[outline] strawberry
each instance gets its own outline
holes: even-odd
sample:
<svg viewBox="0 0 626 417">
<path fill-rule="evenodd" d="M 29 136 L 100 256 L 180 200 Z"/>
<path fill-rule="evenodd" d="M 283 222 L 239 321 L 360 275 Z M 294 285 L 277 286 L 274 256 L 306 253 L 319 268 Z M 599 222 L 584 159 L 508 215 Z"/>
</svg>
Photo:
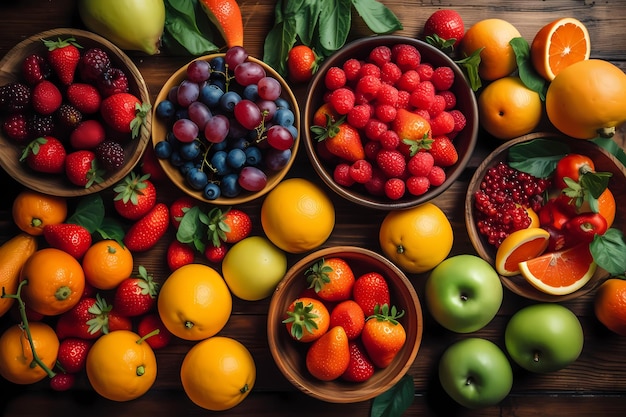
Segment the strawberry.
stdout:
<svg viewBox="0 0 626 417">
<path fill-rule="evenodd" d="M 166 257 L 167 263 L 169 270 L 173 272 L 175 270 L 183 266 L 194 262 L 195 258 L 195 253 L 193 248 L 187 244 L 181 242 L 175 239 L 170 242 L 168 247 Z"/>
<path fill-rule="evenodd" d="M 148 334 L 153 332 L 158 329 L 158 334 L 153 335 L 145 339 L 152 349 L 160 349 L 168 345 L 172 338 L 172 334 L 165 326 L 157 313 L 152 313 L 142 316 L 137 327 L 137 332 L 142 338 Z"/>
<path fill-rule="evenodd" d="M 81 225 L 68 223 L 61 223 L 57 224 L 48 224 L 43 227 L 43 235 L 47 243 L 52 247 L 65 251 L 77 259 L 81 259 L 92 243 L 92 238 L 90 232 L 86 228 Z"/>
<path fill-rule="evenodd" d="M 48 62 L 44 56 L 37 54 L 31 54 L 23 60 L 21 68 L 21 74 L 28 85 L 35 85 L 44 80 L 48 80 L 52 74 L 52 70 Z"/>
<path fill-rule="evenodd" d="M 57 364 L 67 373 L 73 374 L 82 371 L 85 367 L 88 352 L 94 341 L 74 337 L 70 337 L 62 340 L 61 339 L 57 357 Z"/>
<path fill-rule="evenodd" d="M 97 119 L 89 119 L 81 122 L 71 133 L 69 139 L 71 147 L 77 150 L 89 149 L 93 149 L 105 140 L 106 134 L 103 126 Z"/>
<path fill-rule="evenodd" d="M 314 51 L 307 45 L 297 45 L 289 50 L 287 62 L 288 74 L 291 81 L 295 83 L 305 83 L 309 81 L 317 70 L 318 66 L 318 58 Z"/>
<path fill-rule="evenodd" d="M 465 32 L 464 22 L 459 13 L 451 9 L 439 9 L 429 16 L 424 25 L 423 34 L 427 42 L 436 47 L 443 50 L 452 49 L 457 46 L 464 36 Z"/>
<path fill-rule="evenodd" d="M 151 107 L 149 103 L 142 103 L 137 97 L 130 93 L 117 93 L 105 98 L 102 102 L 100 112 L 103 119 L 110 127 L 119 132 L 124 133 L 131 133 L 132 138 L 138 137 L 142 125 L 143 125 Z"/>
<path fill-rule="evenodd" d="M 340 326 L 343 327 L 349 340 L 354 340 L 360 335 L 365 323 L 365 316 L 361 307 L 354 300 L 348 299 L 337 304 L 332 310 L 330 314 L 330 327 Z"/>
<path fill-rule="evenodd" d="M 248 214 L 241 210 L 231 208 L 223 212 L 220 208 L 216 207 L 209 212 L 208 217 L 209 217 L 208 232 L 210 241 L 213 243 L 213 246 L 220 246 L 222 242 L 227 243 L 235 243 L 250 235 L 252 228 L 252 223 Z"/>
<path fill-rule="evenodd" d="M 118 314 L 129 317 L 138 316 L 147 313 L 155 306 L 159 285 L 147 271 L 144 266 L 138 266 L 138 276 L 126 278 L 116 287 L 113 302 L 113 307 Z"/>
<path fill-rule="evenodd" d="M 352 298 L 361 306 L 366 316 L 370 316 L 374 313 L 374 309 L 376 305 L 390 304 L 390 294 L 388 284 L 382 275 L 377 272 L 369 272 L 362 275 L 357 278 L 354 285 Z"/>
<path fill-rule="evenodd" d="M 60 108 L 63 98 L 61 92 L 55 84 L 47 80 L 43 80 L 34 86 L 31 93 L 31 101 L 33 110 L 43 115 L 51 115 Z"/>
<path fill-rule="evenodd" d="M 163 203 L 157 203 L 146 215 L 133 224 L 124 237 L 123 242 L 131 252 L 142 252 L 152 248 L 165 233 L 169 225 L 169 211 L 167 206 Z"/>
<path fill-rule="evenodd" d="M 345 122 L 343 117 L 333 124 L 328 118 L 327 127 L 317 126 L 312 126 L 311 129 L 317 141 L 326 143 L 326 149 L 332 154 L 350 162 L 354 162 L 365 158 L 365 154 L 359 131 Z"/>
<path fill-rule="evenodd" d="M 374 365 L 380 368 L 385 368 L 390 364 L 406 342 L 406 332 L 402 324 L 397 320 L 404 315 L 404 311 L 398 313 L 396 306 L 389 308 L 388 303 L 375 308 L 374 314 L 367 319 L 361 335 L 361 340 L 367 353 Z"/>
<path fill-rule="evenodd" d="M 62 84 L 69 86 L 74 80 L 75 73 L 80 59 L 80 53 L 79 48 L 82 48 L 76 41 L 75 39 L 70 37 L 64 40 L 58 39 L 57 41 L 43 40 L 45 47 L 48 48 L 47 59 L 50 65 Z"/>
<path fill-rule="evenodd" d="M 57 321 L 55 329 L 57 335 L 61 340 L 71 337 L 80 338 L 90 340 L 112 331 L 125 329 L 126 330 L 132 330 L 132 323 L 129 318 L 119 315 L 112 311 L 112 305 L 108 304 L 105 299 L 96 293 L 95 298 L 89 297 L 81 298 L 76 305 L 66 312 L 61 314 Z"/>
<path fill-rule="evenodd" d="M 178 229 L 180 222 L 187 211 L 192 207 L 196 206 L 196 201 L 192 198 L 188 196 L 183 196 L 178 198 L 172 202 L 169 208 L 170 212 L 170 219 L 172 226 L 176 229 Z"/>
<path fill-rule="evenodd" d="M 351 340 L 349 344 L 350 361 L 347 369 L 341 376 L 342 379 L 353 382 L 363 382 L 372 377 L 375 371 L 375 367 L 365 352 L 363 345 L 359 341 Z"/>
<path fill-rule="evenodd" d="M 455 164 L 458 160 L 458 153 L 455 146 L 450 139 L 446 136 L 438 136 L 433 138 L 433 140 L 431 144 L 430 151 L 433 156 L 435 161 L 435 165 L 443 167 L 447 167 Z"/>
<path fill-rule="evenodd" d="M 355 276 L 349 264 L 343 259 L 335 257 L 322 259 L 314 264 L 308 269 L 305 272 L 309 288 L 313 288 L 320 298 L 327 301 L 340 301 L 348 299 L 351 295 L 353 286 L 355 282 Z"/>
<path fill-rule="evenodd" d="M 144 216 L 155 206 L 157 198 L 155 185 L 150 181 L 150 175 L 138 175 L 132 171 L 122 181 L 113 188 L 115 195 L 113 202 L 114 208 L 119 215 L 130 220 L 137 220 Z"/>
<path fill-rule="evenodd" d="M 350 363 L 350 357 L 349 342 L 345 331 L 340 325 L 332 328 L 318 339 L 312 343 L 306 354 L 306 367 L 313 377 L 323 381 L 329 381 L 337 379 L 347 370 Z"/>
<path fill-rule="evenodd" d="M 324 303 L 320 300 L 312 297 L 302 296 L 292 301 L 285 312 L 285 318 L 282 322 L 293 339 L 300 342 L 307 343 L 317 340 L 323 336 L 329 329 L 330 318 L 328 310 Z"/>
<path fill-rule="evenodd" d="M 425 118 L 413 112 L 411 112 L 405 109 L 399 109 L 392 125 L 392 129 L 396 132 L 402 141 L 420 141 L 431 136 L 430 133 L 430 124 Z"/>
<path fill-rule="evenodd" d="M 225 257 L 229 247 L 225 244 L 221 244 L 220 246 L 215 246 L 212 244 L 208 244 L 205 248 L 204 254 L 207 260 L 212 263 L 219 264 Z"/>
<path fill-rule="evenodd" d="M 84 114 L 96 114 L 100 108 L 102 101 L 100 94 L 94 86 L 84 83 L 74 83 L 67 88 L 66 93 L 67 101 Z"/>
<path fill-rule="evenodd" d="M 71 373 L 57 373 L 49 380 L 50 388 L 54 391 L 60 392 L 67 391 L 74 387 L 76 380 L 76 375 Z"/>
<path fill-rule="evenodd" d="M 65 169 L 66 175 L 70 182 L 78 186 L 88 188 L 94 184 L 102 182 L 104 170 L 99 168 L 95 153 L 88 150 L 79 150 L 69 153 L 66 158 Z"/>
<path fill-rule="evenodd" d="M 64 146 L 58 139 L 52 136 L 44 136 L 33 140 L 26 146 L 21 155 L 20 161 L 25 161 L 30 168 L 38 172 L 53 174 L 59 174 L 65 172 L 66 152 Z"/>
</svg>

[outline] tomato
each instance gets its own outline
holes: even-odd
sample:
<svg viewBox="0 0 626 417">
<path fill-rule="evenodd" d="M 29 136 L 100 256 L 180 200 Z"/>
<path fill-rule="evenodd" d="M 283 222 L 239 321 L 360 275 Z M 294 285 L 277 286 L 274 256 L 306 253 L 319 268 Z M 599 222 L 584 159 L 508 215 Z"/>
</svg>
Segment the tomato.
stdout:
<svg viewBox="0 0 626 417">
<path fill-rule="evenodd" d="M 594 162 L 587 156 L 573 153 L 565 156 L 559 160 L 555 169 L 554 177 L 553 181 L 555 186 L 560 189 L 567 188 L 564 178 L 569 178 L 575 181 L 579 181 L 581 175 L 586 172 L 595 172 L 595 167 Z"/>
<path fill-rule="evenodd" d="M 588 212 L 577 215 L 565 223 L 563 227 L 566 237 L 566 243 L 569 242 L 573 245 L 577 243 L 591 243 L 596 234 L 601 235 L 605 233 L 607 229 L 607 221 L 601 214 Z"/>
</svg>

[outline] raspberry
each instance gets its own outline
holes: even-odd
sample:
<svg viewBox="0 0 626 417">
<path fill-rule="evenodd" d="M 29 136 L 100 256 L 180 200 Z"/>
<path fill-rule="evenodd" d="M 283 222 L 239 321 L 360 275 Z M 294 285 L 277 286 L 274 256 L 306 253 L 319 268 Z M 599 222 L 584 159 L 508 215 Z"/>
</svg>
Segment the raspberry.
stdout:
<svg viewBox="0 0 626 417">
<path fill-rule="evenodd" d="M 420 64 L 416 69 L 420 77 L 421 82 L 422 81 L 429 81 L 431 78 L 433 74 L 434 70 L 431 64 Z"/>
<path fill-rule="evenodd" d="M 396 150 L 389 150 L 383 149 L 376 155 L 376 161 L 377 165 L 388 178 L 397 177 L 401 177 L 406 169 L 406 161 L 403 154 Z"/>
<path fill-rule="evenodd" d="M 409 101 L 411 105 L 419 109 L 429 109 L 434 101 L 435 91 L 434 85 L 429 81 L 422 81 L 411 94 Z"/>
<path fill-rule="evenodd" d="M 378 142 L 382 148 L 390 150 L 395 149 L 399 146 L 400 142 L 400 138 L 398 134 L 393 130 L 389 129 L 383 133 L 379 136 L 379 140 Z"/>
<path fill-rule="evenodd" d="M 108 54 L 103 50 L 99 48 L 89 48 L 81 57 L 78 66 L 78 72 L 80 77 L 84 82 L 95 83 L 102 73 L 106 72 L 110 67 L 111 63 Z"/>
<path fill-rule="evenodd" d="M 365 127 L 365 135 L 368 139 L 373 140 L 378 140 L 381 134 L 385 132 L 388 128 L 387 124 L 381 121 L 374 118 L 370 118 L 367 123 Z"/>
<path fill-rule="evenodd" d="M 433 72 L 431 79 L 435 87 L 438 91 L 442 91 L 449 90 L 452 86 L 454 82 L 455 78 L 454 72 L 450 67 L 446 66 L 442 66 L 436 68 Z"/>
<path fill-rule="evenodd" d="M 335 166 L 333 173 L 333 178 L 336 183 L 343 186 L 348 187 L 352 186 L 355 182 L 350 175 L 350 165 L 347 163 L 340 163 Z"/>
<path fill-rule="evenodd" d="M 431 117 L 432 118 L 436 116 L 440 113 L 444 111 L 446 106 L 445 98 L 438 94 L 435 94 L 433 101 L 431 105 L 428 109 L 428 111 Z"/>
<path fill-rule="evenodd" d="M 358 104 L 353 107 L 347 114 L 347 122 L 351 125 L 356 128 L 364 128 L 371 116 L 371 110 L 369 105 L 365 104 Z"/>
<path fill-rule="evenodd" d="M 393 85 L 399 80 L 402 75 L 402 71 L 400 69 L 396 64 L 391 62 L 387 62 L 381 66 L 381 82 Z"/>
<path fill-rule="evenodd" d="M 368 140 L 364 145 L 364 151 L 367 159 L 371 160 L 375 160 L 376 156 L 382 147 L 382 146 L 381 142 L 374 140 Z"/>
<path fill-rule="evenodd" d="M 446 178 L 446 174 L 443 168 L 439 166 L 433 166 L 429 173 L 428 173 L 427 177 L 430 182 L 431 186 L 439 186 L 445 182 Z"/>
<path fill-rule="evenodd" d="M 370 195 L 377 196 L 384 196 L 384 187 L 386 180 L 384 175 L 381 170 L 374 167 L 371 180 L 364 184 L 365 188 Z"/>
<path fill-rule="evenodd" d="M 112 140 L 105 140 L 96 147 L 94 151 L 98 159 L 107 171 L 112 171 L 121 167 L 125 161 L 124 150 L 121 144 Z"/>
<path fill-rule="evenodd" d="M 445 110 L 450 110 L 455 108 L 457 100 L 456 101 L 456 96 L 452 91 L 448 90 L 444 91 L 440 91 L 438 94 L 444 98 L 446 104 L 445 105 Z"/>
<path fill-rule="evenodd" d="M 344 71 L 340 67 L 332 66 L 327 72 L 324 79 L 325 85 L 328 90 L 335 90 L 339 88 L 344 87 L 346 83 L 346 75 Z"/>
<path fill-rule="evenodd" d="M 404 90 L 410 92 L 412 91 L 419 85 L 420 81 L 419 75 L 416 70 L 411 69 L 403 73 L 396 83 L 396 87 L 400 90 Z"/>
<path fill-rule="evenodd" d="M 465 126 L 466 124 L 466 118 L 463 113 L 459 110 L 458 109 L 454 109 L 449 112 L 452 116 L 454 120 L 454 127 L 453 132 L 458 132 L 462 130 Z"/>
<path fill-rule="evenodd" d="M 388 104 L 382 104 L 375 107 L 375 114 L 376 118 L 380 120 L 381 122 L 388 123 L 394 120 L 396 116 L 397 112 L 395 106 Z"/>
<path fill-rule="evenodd" d="M 392 61 L 396 63 L 400 69 L 404 72 L 408 70 L 415 69 L 417 68 L 421 61 L 421 55 L 419 51 L 414 46 L 406 44 L 397 44 L 392 47 Z"/>
<path fill-rule="evenodd" d="M 354 58 L 351 58 L 344 62 L 342 67 L 346 76 L 346 81 L 352 81 L 357 80 L 360 74 L 361 65 L 360 61 Z"/>
<path fill-rule="evenodd" d="M 398 101 L 396 106 L 398 109 L 403 108 L 408 108 L 409 106 L 410 93 L 407 91 L 402 90 L 398 91 Z"/>
<path fill-rule="evenodd" d="M 27 85 L 17 82 L 13 82 L 11 83 L 0 86 L 0 111 L 5 110 L 12 112 L 19 112 L 25 110 L 29 107 L 31 100 L 31 93 L 30 89 Z"/>
<path fill-rule="evenodd" d="M 398 178 L 390 178 L 385 182 L 384 187 L 384 192 L 387 197 L 392 200 L 397 200 L 403 197 L 405 193 L 406 186 L 404 181 Z"/>
<path fill-rule="evenodd" d="M 427 176 L 430 172 L 434 165 L 434 159 L 432 155 L 428 152 L 418 152 L 410 158 L 407 165 L 408 170 L 411 175 L 416 176 Z"/>
<path fill-rule="evenodd" d="M 360 73 L 360 77 L 372 76 L 380 80 L 381 72 L 381 68 L 376 65 L 372 63 L 364 63 L 361 67 Z"/>
<path fill-rule="evenodd" d="M 354 107 L 355 103 L 355 96 L 352 90 L 346 87 L 342 87 L 333 91 L 330 98 L 330 102 L 333 108 L 337 113 L 341 115 L 346 115 Z"/>
<path fill-rule="evenodd" d="M 373 100 L 377 95 L 380 89 L 382 84 L 379 78 L 375 76 L 371 75 L 367 75 L 360 78 L 356 85 L 355 92 L 357 94 L 361 94 L 368 101 Z"/>
<path fill-rule="evenodd" d="M 126 74 L 120 68 L 112 68 L 102 73 L 97 80 L 97 87 L 100 93 L 103 97 L 107 97 L 117 93 L 125 93 L 129 91 L 129 86 Z"/>
<path fill-rule="evenodd" d="M 21 70 L 22 75 L 27 84 L 34 85 L 43 80 L 49 79 L 52 74 L 52 70 L 46 58 L 37 54 L 31 54 L 24 59 L 22 63 Z"/>
<path fill-rule="evenodd" d="M 414 110 L 414 113 L 417 114 L 425 119 L 425 120 L 430 121 L 431 117 L 430 113 L 425 109 L 418 109 Z"/>
<path fill-rule="evenodd" d="M 433 136 L 446 135 L 454 130 L 455 122 L 453 117 L 448 111 L 443 111 L 431 118 L 430 123 L 431 131 Z"/>
<path fill-rule="evenodd" d="M 350 166 L 349 173 L 350 177 L 357 183 L 364 184 L 371 180 L 372 176 L 373 169 L 371 163 L 366 160 L 362 159 L 356 161 Z"/>
<path fill-rule="evenodd" d="M 376 47 L 369 52 L 368 61 L 373 63 L 380 67 L 391 60 L 391 50 L 388 46 L 382 45 Z"/>
<path fill-rule="evenodd" d="M 392 106 L 396 106 L 398 101 L 398 90 L 394 86 L 387 84 L 382 84 L 380 88 L 376 97 L 378 104 L 387 104 Z"/>
<path fill-rule="evenodd" d="M 413 176 L 408 178 L 406 182 L 406 186 L 410 194 L 417 196 L 421 195 L 427 192 L 431 185 L 427 177 L 423 176 Z"/>
<path fill-rule="evenodd" d="M 18 143 L 23 143 L 29 138 L 29 134 L 27 124 L 27 117 L 22 113 L 15 113 L 10 115 L 4 120 L 2 125 L 2 129 L 9 138 L 14 141 Z"/>
</svg>

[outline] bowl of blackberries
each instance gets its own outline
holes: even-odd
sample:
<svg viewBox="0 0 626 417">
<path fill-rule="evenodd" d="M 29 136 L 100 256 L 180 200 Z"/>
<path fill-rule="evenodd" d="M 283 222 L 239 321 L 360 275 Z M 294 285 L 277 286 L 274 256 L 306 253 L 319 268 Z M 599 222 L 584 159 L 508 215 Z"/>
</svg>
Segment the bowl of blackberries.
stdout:
<svg viewBox="0 0 626 417">
<path fill-rule="evenodd" d="M 176 71 L 163 86 L 155 101 L 152 134 L 152 144 L 161 165 L 172 182 L 187 194 L 201 201 L 222 205 L 230 205 L 248 202 L 265 195 L 285 177 L 293 163 L 299 144 L 300 115 L 296 98 L 282 77 L 265 63 L 249 55 L 243 47 L 232 47 L 225 52 L 198 57 Z"/>
</svg>

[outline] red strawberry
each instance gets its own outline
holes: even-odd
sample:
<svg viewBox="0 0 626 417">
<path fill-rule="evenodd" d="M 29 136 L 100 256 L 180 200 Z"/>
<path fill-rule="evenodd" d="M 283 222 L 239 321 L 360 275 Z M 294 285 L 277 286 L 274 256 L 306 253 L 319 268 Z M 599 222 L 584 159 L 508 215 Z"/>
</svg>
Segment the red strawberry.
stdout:
<svg viewBox="0 0 626 417">
<path fill-rule="evenodd" d="M 326 149 L 332 154 L 350 162 L 354 162 L 365 158 L 365 153 L 359 131 L 348 124 L 344 122 L 344 117 L 335 123 L 330 122 L 326 127 L 318 126 L 312 126 L 311 129 L 318 141 L 323 141 L 326 145 Z"/>
<path fill-rule="evenodd" d="M 289 51 L 287 63 L 288 69 L 288 74 L 291 81 L 297 83 L 304 83 L 309 81 L 317 70 L 318 64 L 318 58 L 312 49 L 306 45 L 296 45 Z"/>
<path fill-rule="evenodd" d="M 84 227 L 78 224 L 64 223 L 58 224 L 48 224 L 43 227 L 43 235 L 46 241 L 50 246 L 64 251 L 70 254 L 77 259 L 81 259 L 92 243 L 92 238 L 90 232 Z"/>
<path fill-rule="evenodd" d="M 205 249 L 204 254 L 208 261 L 215 264 L 219 264 L 224 258 L 228 250 L 228 246 L 226 244 L 222 244 L 219 246 L 215 246 L 212 244 L 208 244 Z"/>
<path fill-rule="evenodd" d="M 350 359 L 348 369 L 342 374 L 341 378 L 348 381 L 355 382 L 363 382 L 372 377 L 375 371 L 375 368 L 371 361 L 365 352 L 361 343 L 357 341 L 350 341 L 349 343 Z"/>
<path fill-rule="evenodd" d="M 115 130 L 122 133 L 131 133 L 133 138 L 137 137 L 146 117 L 150 111 L 151 107 L 149 103 L 142 103 L 135 95 L 128 93 L 116 93 L 104 99 L 101 105 L 101 113 L 102 117 L 107 124 Z"/>
<path fill-rule="evenodd" d="M 365 316 L 363 310 L 355 300 L 347 299 L 337 304 L 332 310 L 330 314 L 330 327 L 339 326 L 343 327 L 349 340 L 353 340 L 359 337 L 365 322 Z"/>
<path fill-rule="evenodd" d="M 452 47 L 457 46 L 463 37 L 465 32 L 464 23 L 459 13 L 454 10 L 448 9 L 441 9 L 436 11 L 429 17 L 425 23 L 423 33 L 427 42 L 441 49 L 446 49 Z"/>
<path fill-rule="evenodd" d="M 88 188 L 95 183 L 99 183 L 103 181 L 102 176 L 104 172 L 98 165 L 95 153 L 88 150 L 80 150 L 69 153 L 66 158 L 65 171 L 66 175 L 70 182 L 78 186 Z"/>
<path fill-rule="evenodd" d="M 33 140 L 25 148 L 21 155 L 20 161 L 25 161 L 30 168 L 38 172 L 53 174 L 59 174 L 65 171 L 66 152 L 64 146 L 57 138 L 50 136 L 44 136 Z"/>
<path fill-rule="evenodd" d="M 188 210 L 197 205 L 194 199 L 188 196 L 183 196 L 176 199 L 170 206 L 170 218 L 172 226 L 177 229 L 184 215 Z"/>
<path fill-rule="evenodd" d="M 390 304 L 390 294 L 388 285 L 382 274 L 375 272 L 370 272 L 364 274 L 356 279 L 353 289 L 353 299 L 360 305 L 364 312 L 365 316 L 369 316 L 374 314 L 374 309 L 376 305 Z"/>
<path fill-rule="evenodd" d="M 76 378 L 76 375 L 71 373 L 57 373 L 49 380 L 50 388 L 53 390 L 58 392 L 67 391 L 74 387 Z"/>
<path fill-rule="evenodd" d="M 87 355 L 93 343 L 91 340 L 89 340 L 73 337 L 72 337 L 61 340 L 57 357 L 58 365 L 66 372 L 71 374 L 81 372 L 85 367 Z"/>
<path fill-rule="evenodd" d="M 61 92 L 55 84 L 47 80 L 43 80 L 34 86 L 31 95 L 31 101 L 33 109 L 37 112 L 43 115 L 51 115 L 60 107 L 63 99 Z"/>
<path fill-rule="evenodd" d="M 229 243 L 235 243 L 250 235 L 252 228 L 252 223 L 248 214 L 241 210 L 229 208 L 225 213 L 220 208 L 216 207 L 210 211 L 208 215 L 209 219 L 209 237 L 214 246 L 220 246 L 222 242 Z"/>
<path fill-rule="evenodd" d="M 38 54 L 32 54 L 27 56 L 22 63 L 21 70 L 21 74 L 28 85 L 35 85 L 41 81 L 49 79 L 52 73 L 52 70 L 46 58 Z"/>
<path fill-rule="evenodd" d="M 156 193 L 156 189 L 153 184 L 149 179 L 149 175 L 138 176 L 135 172 L 130 172 L 119 184 L 115 186 L 113 190 L 116 194 L 114 198 L 114 207 L 118 214 L 127 219 L 133 220 L 137 220 L 144 216 L 155 206 L 157 197 Z"/>
<path fill-rule="evenodd" d="M 84 297 L 72 308 L 59 316 L 55 329 L 57 336 L 61 339 L 72 337 L 80 338 L 90 340 L 112 331 L 125 329 L 126 330 L 132 330 L 132 323 L 130 319 L 119 315 L 112 311 L 112 306 L 103 298 L 97 293 L 95 298 L 89 297 Z"/>
<path fill-rule="evenodd" d="M 157 203 L 147 214 L 136 222 L 127 232 L 123 240 L 128 249 L 135 252 L 142 252 L 152 248 L 165 233 L 169 225 L 169 211 L 167 206 L 163 203 Z"/>
<path fill-rule="evenodd" d="M 74 38 L 69 38 L 64 40 L 58 39 L 57 41 L 43 40 L 44 44 L 48 50 L 47 58 L 53 70 L 61 82 L 65 85 L 69 85 L 73 82 L 75 73 L 80 59 L 80 52 L 78 48 L 81 48 Z"/>
<path fill-rule="evenodd" d="M 158 282 L 154 281 L 153 277 L 147 273 L 145 267 L 139 265 L 138 270 L 139 275 L 136 277 L 130 277 L 123 280 L 116 288 L 113 300 L 113 306 L 117 314 L 129 317 L 138 316 L 146 313 L 152 309 L 155 304 L 159 286 Z"/>
<path fill-rule="evenodd" d="M 153 332 L 158 329 L 158 333 L 145 339 L 152 349 L 159 349 L 168 345 L 172 338 L 172 334 L 165 326 L 157 313 L 144 315 L 139 321 L 137 331 L 142 338 L 148 334 Z"/>
<path fill-rule="evenodd" d="M 394 358 L 404 345 L 406 341 L 406 332 L 403 326 L 398 320 L 405 312 L 398 312 L 395 307 L 390 307 L 386 304 L 375 308 L 375 314 L 367 319 L 361 335 L 361 340 L 369 357 L 375 365 L 380 368 L 384 368 L 390 365 Z"/>
<path fill-rule="evenodd" d="M 100 94 L 94 86 L 84 83 L 74 83 L 67 88 L 66 93 L 67 101 L 84 114 L 94 114 L 99 111 L 102 101 Z"/>
<path fill-rule="evenodd" d="M 435 165 L 443 167 L 447 167 L 455 164 L 458 160 L 458 153 L 454 145 L 450 139 L 446 136 L 438 136 L 433 138 L 433 142 L 431 144 L 430 151 L 435 161 Z"/>
<path fill-rule="evenodd" d="M 187 244 L 181 242 L 175 239 L 170 242 L 168 248 L 166 257 L 169 270 L 173 272 L 175 270 L 185 265 L 189 264 L 193 262 L 195 258 L 195 253 L 193 248 Z"/>
<path fill-rule="evenodd" d="M 106 136 L 105 129 L 99 121 L 94 119 L 89 119 L 82 122 L 71 132 L 69 140 L 72 147 L 77 150 L 86 149 L 93 149 L 105 140 Z"/>
</svg>

